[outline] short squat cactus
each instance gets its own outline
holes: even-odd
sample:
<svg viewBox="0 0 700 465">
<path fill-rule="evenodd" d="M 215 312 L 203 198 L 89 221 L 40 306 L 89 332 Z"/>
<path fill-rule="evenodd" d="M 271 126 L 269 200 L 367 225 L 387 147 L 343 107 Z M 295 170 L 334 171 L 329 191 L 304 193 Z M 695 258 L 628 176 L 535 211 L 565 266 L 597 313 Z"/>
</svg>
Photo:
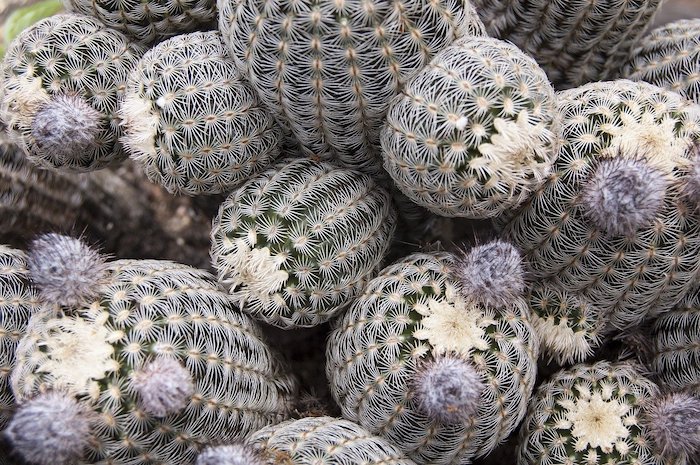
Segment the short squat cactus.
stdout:
<svg viewBox="0 0 700 465">
<path fill-rule="evenodd" d="M 369 176 L 325 162 L 299 159 L 281 161 L 260 175 L 249 180 L 226 199 L 213 222 L 211 256 L 220 280 L 233 295 L 243 310 L 271 324 L 284 328 L 311 326 L 325 322 L 348 306 L 378 269 L 391 241 L 395 227 L 396 215 L 387 192 L 375 184 Z"/>
<path fill-rule="evenodd" d="M 140 163 L 149 179 L 162 185 L 170 192 L 176 194 L 194 194 L 228 192 L 249 177 L 264 169 L 279 155 L 282 135 L 273 118 L 259 105 L 256 93 L 243 79 L 235 69 L 218 32 L 197 32 L 178 36 L 160 43 L 145 54 L 130 75 L 120 112 L 125 132 L 122 141 L 133 158 Z"/>
<path fill-rule="evenodd" d="M 591 84 L 560 93 L 559 99 L 564 125 L 564 143 L 558 154 L 553 175 L 533 196 L 506 228 L 506 235 L 526 254 L 526 262 L 536 278 L 555 278 L 570 292 L 579 292 L 602 312 L 609 315 L 613 327 L 623 329 L 639 324 L 649 313 L 668 311 L 690 288 L 700 268 L 700 217 L 696 214 L 697 200 L 688 194 L 695 162 L 693 141 L 700 136 L 700 108 L 676 94 L 648 84 L 619 80 Z"/>
<path fill-rule="evenodd" d="M 527 317 L 527 306 L 521 294 L 523 288 L 521 264 L 513 267 L 510 257 L 517 252 L 501 253 L 510 246 L 497 243 L 474 248 L 463 260 L 447 253 L 413 254 L 384 269 L 378 277 L 370 281 L 363 294 L 336 324 L 327 346 L 327 372 L 334 397 L 340 406 L 343 416 L 384 437 L 418 463 L 443 464 L 469 464 L 474 457 L 487 455 L 512 432 L 523 416 L 534 385 L 537 354 L 537 340 Z M 477 288 L 482 291 L 469 293 L 464 290 Z"/>
<path fill-rule="evenodd" d="M 677 92 L 700 105 L 700 18 L 675 21 L 653 30 L 636 45 L 621 73 L 621 77 L 637 81 L 644 81 Z"/>
<path fill-rule="evenodd" d="M 474 218 L 491 218 L 516 207 L 525 200 L 550 172 L 555 153 L 559 127 L 553 90 L 544 73 L 533 60 L 510 44 L 487 37 L 469 37 L 458 41 L 435 56 L 429 65 L 407 83 L 400 96 L 393 101 L 388 112 L 386 126 L 381 135 L 384 166 L 403 193 L 415 202 L 440 215 Z"/>
<path fill-rule="evenodd" d="M 260 330 L 249 317 L 238 312 L 210 274 L 171 262 L 154 260 L 101 262 L 98 256 L 95 268 L 104 270 L 91 276 L 96 287 L 63 286 L 79 305 L 61 306 L 69 301 L 53 299 L 52 307 L 34 315 L 17 350 L 17 363 L 12 375 L 12 387 L 20 406 L 8 428 L 8 440 L 18 455 L 39 465 L 109 462 L 116 465 L 162 463 L 179 465 L 192 464 L 199 449 L 208 442 L 231 441 L 269 424 L 281 421 L 288 415 L 297 385 L 262 339 Z M 42 289 L 59 287 L 63 281 L 84 281 L 87 276 L 70 276 L 74 266 L 66 266 L 64 271 L 39 279 L 44 272 L 51 272 L 49 244 L 68 241 L 59 236 L 45 240 L 34 252 L 37 263 L 31 273 Z M 56 261 L 80 263 L 88 259 L 79 252 Z M 56 420 L 58 411 L 63 411 L 76 421 Z M 35 425 L 49 422 L 56 426 L 36 431 Z M 61 440 L 43 437 L 61 430 Z M 46 306 L 53 293 L 42 293 Z"/>
<path fill-rule="evenodd" d="M 118 140 L 121 135 L 120 122 L 117 112 L 117 100 L 124 90 L 128 73 L 142 54 L 143 49 L 118 32 L 107 28 L 95 20 L 81 15 L 62 14 L 46 18 L 24 31 L 10 44 L 3 62 L 0 91 L 2 102 L 0 117 L 8 127 L 9 132 L 34 164 L 49 168 L 64 168 L 76 171 L 88 171 L 98 169 L 122 160 L 127 156 Z"/>
</svg>

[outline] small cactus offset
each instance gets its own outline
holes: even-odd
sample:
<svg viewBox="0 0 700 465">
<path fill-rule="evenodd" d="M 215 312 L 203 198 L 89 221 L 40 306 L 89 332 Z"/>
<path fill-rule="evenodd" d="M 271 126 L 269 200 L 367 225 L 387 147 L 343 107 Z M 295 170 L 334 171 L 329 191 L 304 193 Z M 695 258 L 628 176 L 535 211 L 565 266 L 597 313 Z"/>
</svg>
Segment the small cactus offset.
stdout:
<svg viewBox="0 0 700 465">
<path fill-rule="evenodd" d="M 210 194 L 228 192 L 248 178 L 266 168 L 280 153 L 282 133 L 271 115 L 259 105 L 256 93 L 237 72 L 218 33 L 213 31 L 180 35 L 165 41 L 146 52 L 130 75 L 120 112 L 125 132 L 122 141 L 132 157 L 140 163 L 149 179 L 162 185 L 173 194 Z"/>
<path fill-rule="evenodd" d="M 591 84 L 559 93 L 559 101 L 564 123 L 564 142 L 556 160 L 553 176 L 537 191 L 505 229 L 505 235 L 523 251 L 530 271 L 537 279 L 554 278 L 569 292 L 578 292 L 601 312 L 608 315 L 613 328 L 624 329 L 635 325 L 651 314 L 667 311 L 689 291 L 700 268 L 700 221 L 696 213 L 697 203 L 688 193 L 695 161 L 693 141 L 700 136 L 700 108 L 676 94 L 646 83 L 619 80 Z"/>
<path fill-rule="evenodd" d="M 638 81 L 643 81 L 675 91 L 696 103 L 700 104 L 700 18 L 675 21 L 653 30 L 636 45 L 621 72 L 620 77 Z"/>
<path fill-rule="evenodd" d="M 618 76 L 620 65 L 626 61 L 632 48 L 639 39 L 663 0 L 633 0 L 621 2 L 616 0 L 565 0 L 553 2 L 546 0 L 472 0 L 474 5 L 485 25 L 487 32 L 492 36 L 511 42 L 534 58 L 546 72 L 555 88 L 564 89 L 578 86 L 594 81 L 611 79 Z"/>
<path fill-rule="evenodd" d="M 374 275 L 389 247 L 395 227 L 396 215 L 387 192 L 375 184 L 369 176 L 325 162 L 298 159 L 281 161 L 263 173 L 247 181 L 226 199 L 213 222 L 211 256 L 219 278 L 239 303 L 243 311 L 281 328 L 306 327 L 323 323 L 347 307 Z"/>
<path fill-rule="evenodd" d="M 506 246 L 487 244 L 473 249 L 463 259 L 447 253 L 419 253 L 411 255 L 386 268 L 368 284 L 363 294 L 335 325 L 327 346 L 327 373 L 334 397 L 340 406 L 343 416 L 384 437 L 418 463 L 443 464 L 469 464 L 473 458 L 488 454 L 511 433 L 523 416 L 534 385 L 537 353 L 537 340 L 528 320 L 526 303 L 518 292 L 524 285 L 516 279 L 509 283 L 503 278 L 514 269 L 498 250 Z M 513 297 L 508 302 L 495 304 L 491 292 Z M 464 289 L 474 289 L 476 282 L 488 283 L 481 293 L 465 293 Z"/>
<path fill-rule="evenodd" d="M 420 205 L 439 215 L 478 218 L 494 217 L 518 206 L 541 184 L 549 173 L 556 152 L 559 127 L 553 90 L 544 73 L 535 62 L 511 44 L 488 37 L 468 37 L 459 40 L 436 55 L 429 65 L 408 82 L 402 92 L 391 104 L 381 139 L 385 168 L 404 194 Z"/>
<path fill-rule="evenodd" d="M 0 117 L 8 127 L 9 133 L 33 163 L 46 168 L 63 168 L 75 171 L 91 171 L 119 162 L 127 156 L 118 140 L 121 135 L 120 122 L 117 112 L 117 100 L 124 91 L 127 75 L 143 52 L 142 48 L 118 33 L 85 16 L 64 14 L 49 17 L 26 29 L 10 44 L 2 64 L 2 101 Z"/>
<path fill-rule="evenodd" d="M 215 28 L 216 24 L 216 0 L 123 0 L 116 2 L 109 0 L 63 0 L 66 10 L 94 17 L 111 29 L 117 30 L 134 40 L 148 46 L 156 42 L 181 34 L 198 30 Z"/>
<path fill-rule="evenodd" d="M 21 406 L 9 426 L 9 442 L 16 454 L 40 465 L 108 462 L 116 465 L 160 463 L 191 465 L 200 447 L 211 442 L 230 441 L 288 417 L 296 390 L 296 382 L 262 339 L 261 331 L 250 318 L 236 311 L 228 295 L 220 290 L 213 276 L 203 271 L 166 261 L 144 260 L 97 261 L 91 277 L 72 264 L 93 260 L 93 254 L 83 249 L 52 257 L 49 247 L 63 248 L 74 239 L 59 236 L 43 238 L 33 252 L 37 264 L 30 273 L 41 289 L 55 289 L 62 284 L 66 292 L 62 298 L 49 300 L 53 293 L 40 293 L 48 309 L 34 315 L 17 350 L 17 363 L 12 375 L 12 388 Z M 74 416 L 61 441 L 44 438 L 52 429 L 35 431 L 32 424 L 42 424 L 56 415 L 57 408 Z M 62 271 L 47 277 L 52 262 Z M 93 286 L 76 286 L 70 283 L 87 281 Z"/>
<path fill-rule="evenodd" d="M 219 0 L 219 27 L 240 70 L 244 72 L 258 92 L 264 104 L 270 108 L 287 133 L 298 139 L 305 154 L 329 160 L 373 176 L 384 176 L 379 148 L 379 134 L 389 103 L 407 80 L 425 66 L 436 53 L 459 37 L 469 34 L 484 34 L 483 26 L 469 3 L 459 0 L 405 0 L 394 2 L 387 0 L 348 0 L 326 3 L 309 0 L 294 3 L 257 0 Z"/>
</svg>

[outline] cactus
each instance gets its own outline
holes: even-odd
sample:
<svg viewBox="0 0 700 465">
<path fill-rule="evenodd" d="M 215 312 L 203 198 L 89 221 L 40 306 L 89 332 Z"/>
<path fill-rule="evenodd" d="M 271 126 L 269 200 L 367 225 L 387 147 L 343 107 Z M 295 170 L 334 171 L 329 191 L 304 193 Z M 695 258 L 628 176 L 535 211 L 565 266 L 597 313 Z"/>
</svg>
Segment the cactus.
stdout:
<svg viewBox="0 0 700 465">
<path fill-rule="evenodd" d="M 473 0 L 474 5 L 484 23 L 489 35 L 511 42 L 534 58 L 546 72 L 555 88 L 562 89 L 579 86 L 594 81 L 616 78 L 621 63 L 626 61 L 632 48 L 641 37 L 646 27 L 651 21 L 662 0 L 634 0 L 622 2 L 615 0 L 592 1 L 588 0 L 566 0 L 557 2 L 521 0 Z"/>
<path fill-rule="evenodd" d="M 245 180 L 266 168 L 280 154 L 281 132 L 271 116 L 259 106 L 256 93 L 239 75 L 230 59 L 218 32 L 198 32 L 174 37 L 159 44 L 147 52 L 139 61 L 130 75 L 120 113 L 124 127 L 123 143 L 133 158 L 140 163 L 149 179 L 164 186 L 170 192 L 176 194 L 191 194 L 228 192 Z"/>
<path fill-rule="evenodd" d="M 211 257 L 221 283 L 228 288 L 243 310 L 268 323 L 283 328 L 314 326 L 330 319 L 350 304 L 377 270 L 390 243 L 397 219 L 388 193 L 373 182 L 370 177 L 349 169 L 337 168 L 330 163 L 298 159 L 281 161 L 268 170 L 244 183 L 225 200 L 213 222 Z"/>
<path fill-rule="evenodd" d="M 88 444 L 80 447 L 81 463 L 107 462 L 117 464 L 167 463 L 173 465 L 191 464 L 201 446 L 211 442 L 228 441 L 244 436 L 268 424 L 284 420 L 289 413 L 296 390 L 296 381 L 286 373 L 282 364 L 262 339 L 260 330 L 249 317 L 236 311 L 228 295 L 219 288 L 214 277 L 203 271 L 166 261 L 146 260 L 121 260 L 107 263 L 107 274 L 97 297 L 86 298 L 81 305 L 66 307 L 55 305 L 34 315 L 17 350 L 17 363 L 12 375 L 12 388 L 22 408 L 31 410 L 45 392 L 62 392 L 61 398 L 73 398 L 91 424 Z M 10 442 L 18 454 L 42 465 L 52 463 L 53 458 L 69 450 L 74 457 L 78 445 L 69 441 L 53 449 L 40 447 L 41 458 L 31 454 L 38 453 L 25 438 L 19 442 Z M 21 419 L 13 428 L 13 437 L 27 438 L 31 425 Z"/>
<path fill-rule="evenodd" d="M 81 15 L 54 15 L 40 21 L 24 31 L 10 44 L 2 64 L 2 106 L 0 117 L 8 127 L 9 132 L 33 163 L 48 168 L 62 167 L 76 171 L 91 171 L 120 161 L 127 157 L 118 139 L 121 135 L 117 113 L 117 100 L 124 90 L 127 75 L 144 50 L 118 32 L 108 29 L 95 20 Z"/>
<path fill-rule="evenodd" d="M 504 232 L 525 254 L 529 270 L 536 279 L 555 277 L 568 292 L 578 293 L 610 318 L 613 328 L 625 329 L 636 325 L 649 315 L 667 311 L 688 292 L 700 268 L 700 225 L 694 201 L 686 194 L 693 163 L 693 142 L 700 134 L 700 108 L 676 94 L 648 84 L 620 80 L 590 84 L 560 93 L 559 100 L 564 123 L 564 142 L 558 154 L 553 175 L 508 224 Z"/>
<path fill-rule="evenodd" d="M 331 160 L 373 176 L 387 176 L 381 169 L 381 155 L 379 149 L 379 135 L 389 103 L 408 79 L 429 62 L 433 55 L 456 39 L 467 34 L 484 34 L 483 27 L 470 4 L 459 0 L 410 0 L 401 2 L 348 0 L 338 3 L 321 4 L 310 0 L 292 4 L 281 2 L 219 0 L 219 27 L 239 69 L 247 75 L 265 105 L 269 107 L 286 132 L 297 138 L 306 154 Z"/>
<path fill-rule="evenodd" d="M 328 342 L 326 368 L 332 391 L 344 417 L 387 439 L 418 463 L 443 464 L 468 464 L 474 457 L 488 454 L 511 433 L 524 415 L 528 399 L 534 386 L 537 354 L 536 338 L 527 318 L 527 306 L 521 295 L 502 306 L 492 306 L 479 299 L 479 295 L 462 293 L 459 277 L 468 273 L 457 272 L 458 256 L 446 253 L 415 253 L 385 268 L 365 289 L 363 294 L 337 322 Z M 498 282 L 503 272 L 497 271 L 491 283 Z M 510 269 L 509 262 L 504 260 L 504 269 Z M 477 250 L 474 255 L 490 256 Z"/>
<path fill-rule="evenodd" d="M 690 100 L 700 104 L 700 74 L 698 70 L 700 66 L 700 18 L 675 21 L 653 30 L 639 42 L 631 52 L 627 62 L 620 73 L 620 77 L 638 81 L 644 81 L 679 93 Z"/>
<path fill-rule="evenodd" d="M 487 37 L 469 37 L 459 40 L 436 55 L 428 66 L 406 84 L 401 97 L 397 97 L 389 108 L 386 125 L 381 135 L 384 166 L 398 186 L 410 199 L 437 214 L 473 218 L 490 218 L 516 207 L 526 199 L 548 174 L 555 154 L 559 126 L 553 90 L 544 73 L 534 61 L 510 44 Z"/>
</svg>

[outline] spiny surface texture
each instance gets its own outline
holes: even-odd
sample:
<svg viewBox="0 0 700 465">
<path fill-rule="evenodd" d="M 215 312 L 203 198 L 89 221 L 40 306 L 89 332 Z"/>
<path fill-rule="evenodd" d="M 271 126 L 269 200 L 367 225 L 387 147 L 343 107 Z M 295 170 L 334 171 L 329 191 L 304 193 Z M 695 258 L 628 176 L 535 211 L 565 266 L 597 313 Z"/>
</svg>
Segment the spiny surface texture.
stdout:
<svg viewBox="0 0 700 465">
<path fill-rule="evenodd" d="M 645 409 L 645 426 L 652 439 L 668 463 L 678 464 L 693 463 L 700 457 L 700 393 L 680 392 L 672 392 L 665 395 L 657 397 Z"/>
</svg>

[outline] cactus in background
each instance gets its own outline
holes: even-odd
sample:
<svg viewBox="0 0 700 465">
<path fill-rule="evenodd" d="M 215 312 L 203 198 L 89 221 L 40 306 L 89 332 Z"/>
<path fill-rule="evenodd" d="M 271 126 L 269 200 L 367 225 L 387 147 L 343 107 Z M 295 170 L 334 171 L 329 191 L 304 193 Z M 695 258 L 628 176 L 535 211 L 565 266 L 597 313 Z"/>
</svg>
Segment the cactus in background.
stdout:
<svg viewBox="0 0 700 465">
<path fill-rule="evenodd" d="M 392 102 L 381 138 L 385 167 L 398 186 L 411 200 L 440 215 L 479 218 L 494 217 L 521 204 L 544 180 L 550 171 L 556 149 L 559 126 L 553 89 L 536 63 L 511 44 L 487 37 L 468 37 L 458 41 L 435 56 L 428 66 L 408 82 L 399 97 Z"/>
<path fill-rule="evenodd" d="M 248 178 L 263 170 L 279 155 L 282 135 L 273 118 L 259 105 L 256 93 L 242 78 L 234 67 L 218 32 L 206 32 L 181 35 L 160 43 L 142 57 L 130 75 L 120 112 L 123 122 L 125 134 L 121 140 L 133 158 L 140 163 L 149 179 L 164 186 L 171 194 L 227 193 Z"/>
<path fill-rule="evenodd" d="M 299 159 L 281 161 L 268 170 L 246 182 L 226 199 L 213 222 L 211 257 L 219 279 L 229 290 L 245 312 L 276 326 L 284 328 L 312 326 L 325 322 L 349 305 L 375 273 L 388 249 L 395 227 L 396 215 L 387 192 L 375 184 L 369 176 L 325 162 Z"/>
<path fill-rule="evenodd" d="M 620 77 L 638 81 L 644 81 L 677 92 L 696 103 L 700 104 L 700 41 L 700 18 L 675 21 L 653 30 L 639 42 L 631 52 L 627 62 L 620 73 Z"/>
<path fill-rule="evenodd" d="M 121 135 L 120 121 L 117 115 L 117 101 L 124 89 L 127 75 L 144 50 L 118 32 L 108 29 L 93 19 L 80 15 L 63 14 L 47 18 L 26 29 L 10 44 L 2 64 L 2 105 L 0 117 L 8 127 L 9 133 L 33 163 L 43 167 L 87 171 L 99 169 L 122 160 L 127 156 L 118 140 Z"/>
<path fill-rule="evenodd" d="M 109 0 L 63 0 L 66 10 L 94 17 L 111 29 L 117 30 L 136 41 L 148 46 L 152 45 L 156 42 L 181 34 L 198 30 L 215 28 L 216 24 L 216 0 L 121 0 L 117 2 Z"/>
<path fill-rule="evenodd" d="M 473 249 L 464 260 L 447 253 L 413 254 L 384 269 L 365 289 L 363 294 L 337 322 L 328 342 L 326 368 L 334 396 L 341 408 L 343 416 L 384 437 L 418 463 L 443 464 L 468 464 L 475 457 L 487 455 L 511 433 L 523 416 L 534 385 L 537 354 L 537 340 L 527 317 L 527 306 L 522 296 L 517 294 L 523 283 L 504 283 L 503 276 L 512 268 L 508 254 L 502 254 L 503 245 L 487 244 Z M 489 305 L 484 295 L 463 293 L 463 289 L 471 289 L 478 280 L 515 298 L 502 305 Z M 492 274 L 493 279 L 478 275 L 480 269 Z"/>
<path fill-rule="evenodd" d="M 9 5 L 11 13 L 2 16 L 4 9 L 0 5 L 0 17 L 5 17 L 4 23 L 0 25 L 0 60 L 3 59 L 6 48 L 21 31 L 43 18 L 62 12 L 62 4 L 61 0 L 42 0 L 29 5 L 23 6 Z"/>
<path fill-rule="evenodd" d="M 687 194 L 694 162 L 693 140 L 700 136 L 700 108 L 676 94 L 649 84 L 620 80 L 592 84 L 560 93 L 559 99 L 564 125 L 564 142 L 556 160 L 554 174 L 506 226 L 505 235 L 525 253 L 530 272 L 538 279 L 555 277 L 568 292 L 578 293 L 610 317 L 612 327 L 623 329 L 639 324 L 650 312 L 666 312 L 689 291 L 700 268 L 700 220 L 694 212 L 696 207 Z"/>
<path fill-rule="evenodd" d="M 546 72 L 555 88 L 562 89 L 579 86 L 594 81 L 611 79 L 618 76 L 620 65 L 628 59 L 630 51 L 640 38 L 663 0 L 633 0 L 622 2 L 615 0 L 592 1 L 588 0 L 540 1 L 522 0 L 472 0 L 474 5 L 484 23 L 489 35 L 511 42 L 535 59 Z"/>
<path fill-rule="evenodd" d="M 71 297 L 81 305 L 64 307 L 48 301 L 50 309 L 34 314 L 17 350 L 17 363 L 12 375 L 12 387 L 22 410 L 44 418 L 61 406 L 47 403 L 42 397 L 46 392 L 62 392 L 60 399 L 70 398 L 77 403 L 75 414 L 90 422 L 89 444 L 65 441 L 54 449 L 45 446 L 40 436 L 32 435 L 32 425 L 22 414 L 16 423 L 10 423 L 10 443 L 18 454 L 40 464 L 53 464 L 56 457 L 80 455 L 87 464 L 105 461 L 116 464 L 167 463 L 171 465 L 191 464 L 201 446 L 210 442 L 230 441 L 287 418 L 296 390 L 296 381 L 286 373 L 283 365 L 262 339 L 261 331 L 249 317 L 236 311 L 229 296 L 220 290 L 213 276 L 203 271 L 166 261 L 145 260 L 141 261 L 122 260 L 108 263 L 95 298 L 81 291 Z M 36 272 L 46 272 L 46 266 L 38 266 Z"/>
<path fill-rule="evenodd" d="M 338 3 L 322 4 L 309 0 L 299 3 L 219 0 L 219 27 L 237 65 L 248 77 L 266 106 L 271 109 L 286 132 L 297 138 L 306 154 L 331 160 L 373 176 L 383 176 L 379 146 L 379 135 L 389 103 L 408 79 L 429 62 L 433 55 L 456 39 L 468 34 L 484 34 L 483 26 L 469 3 L 458 0 L 412 0 L 397 2 L 385 0 L 348 0 Z"/>
</svg>

